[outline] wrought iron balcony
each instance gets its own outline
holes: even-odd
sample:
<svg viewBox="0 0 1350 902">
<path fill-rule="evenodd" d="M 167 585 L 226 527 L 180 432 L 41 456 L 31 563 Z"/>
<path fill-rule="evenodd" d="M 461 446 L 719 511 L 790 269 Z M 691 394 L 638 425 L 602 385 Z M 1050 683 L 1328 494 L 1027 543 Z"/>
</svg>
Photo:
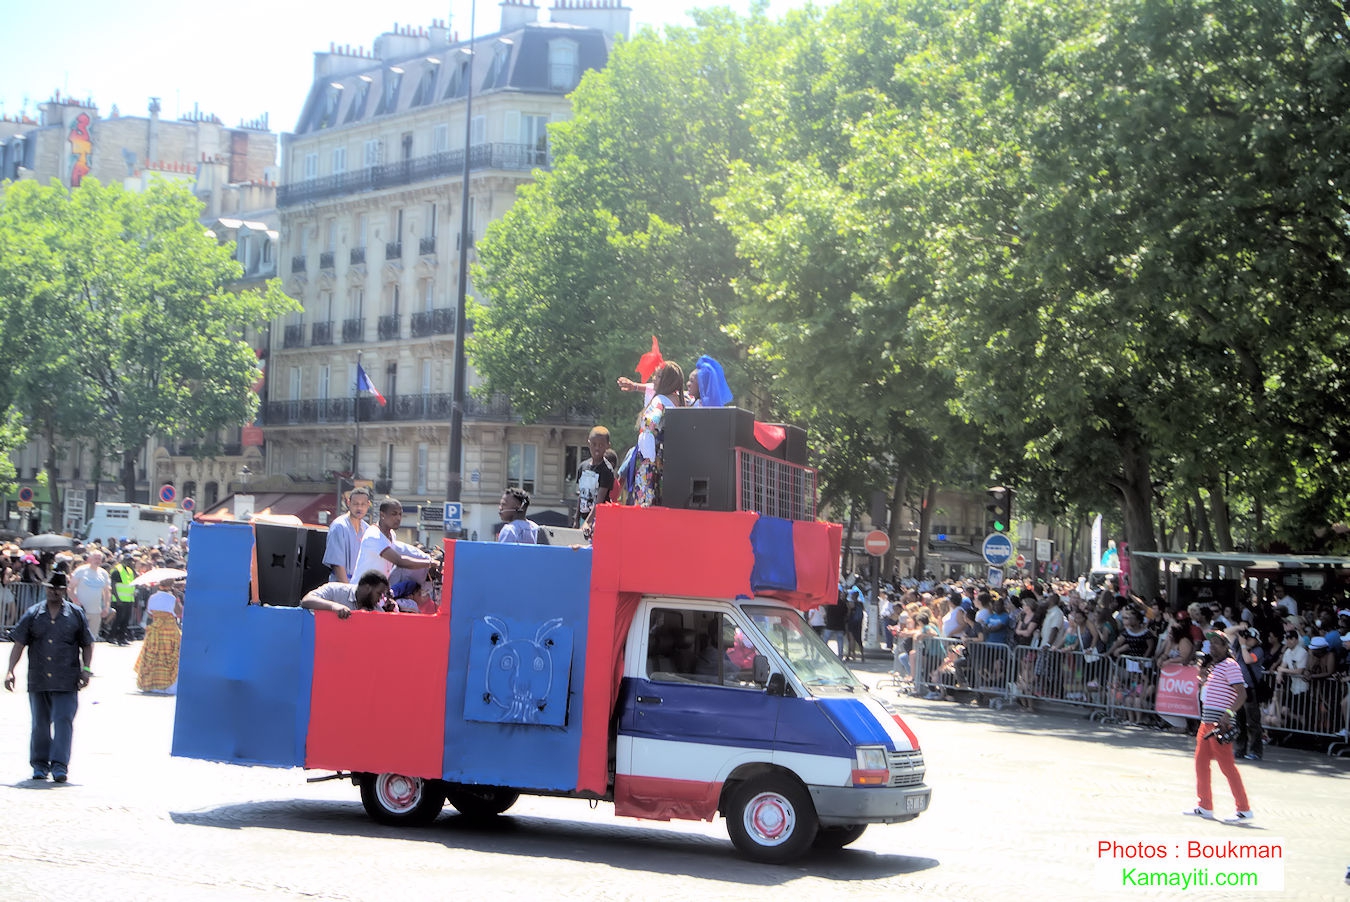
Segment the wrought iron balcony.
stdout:
<svg viewBox="0 0 1350 902">
<path fill-rule="evenodd" d="M 360 343 L 364 341 L 364 334 L 365 330 L 364 319 L 360 318 L 351 318 L 343 321 L 342 328 L 342 339 L 344 343 Z"/>
<path fill-rule="evenodd" d="M 430 180 L 456 177 L 462 174 L 464 167 L 464 150 L 458 149 L 402 161 L 364 168 L 280 186 L 277 195 L 278 207 L 283 208 L 328 198 L 402 186 Z M 471 171 L 494 169 L 525 172 L 550 165 L 547 152 L 532 144 L 484 143 L 470 147 L 469 167 Z"/>
<path fill-rule="evenodd" d="M 449 393 L 394 394 L 387 398 L 387 404 L 382 406 L 372 397 L 364 395 L 358 399 L 346 398 L 312 399 L 266 402 L 262 411 L 264 425 L 271 427 L 283 426 L 336 425 L 354 422 L 358 405 L 361 423 L 434 421 L 449 422 L 454 397 Z M 470 419 L 505 422 L 519 421 L 505 395 L 486 399 L 470 397 L 465 400 L 465 417 Z M 561 410 L 538 421 L 547 424 L 587 425 L 593 422 L 594 412 L 578 406 Z"/>
<path fill-rule="evenodd" d="M 306 272 L 306 259 L 304 255 L 297 255 L 292 258 L 291 269 L 291 273 L 302 273 Z"/>
<path fill-rule="evenodd" d="M 442 308 L 413 314 L 410 318 L 410 333 L 412 338 L 420 338 L 435 335 L 453 333 L 455 325 L 455 308 Z"/>
<path fill-rule="evenodd" d="M 400 316 L 397 314 L 379 316 L 377 323 L 378 340 L 394 340 L 401 337 Z"/>
<path fill-rule="evenodd" d="M 350 264 L 355 265 L 365 264 L 366 260 L 366 249 L 363 245 L 362 247 L 354 247 L 350 249 Z"/>
<path fill-rule="evenodd" d="M 335 252 L 331 251 L 325 251 L 320 253 L 320 270 L 332 270 L 335 266 Z"/>
<path fill-rule="evenodd" d="M 401 259 L 402 255 L 402 242 L 396 242 L 392 241 L 386 243 L 385 256 L 385 260 L 390 260 Z"/>
<path fill-rule="evenodd" d="M 419 239 L 419 254 L 424 256 L 427 255 L 432 255 L 436 253 L 436 236 L 424 237 Z"/>
<path fill-rule="evenodd" d="M 317 322 L 312 325 L 311 338 L 311 344 L 316 346 L 333 344 L 333 323 L 330 321 L 326 322 Z"/>
<path fill-rule="evenodd" d="M 283 348 L 297 348 L 303 346 L 304 327 L 302 323 L 298 325 L 289 325 L 285 326 L 283 337 Z"/>
</svg>

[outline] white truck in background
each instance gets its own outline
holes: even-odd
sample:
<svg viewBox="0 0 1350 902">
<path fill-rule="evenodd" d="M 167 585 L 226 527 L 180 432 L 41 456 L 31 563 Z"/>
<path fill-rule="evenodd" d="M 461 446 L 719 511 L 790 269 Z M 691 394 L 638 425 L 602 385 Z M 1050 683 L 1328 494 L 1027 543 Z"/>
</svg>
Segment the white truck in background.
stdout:
<svg viewBox="0 0 1350 902">
<path fill-rule="evenodd" d="M 122 502 L 97 502 L 94 507 L 94 513 L 82 538 L 86 542 L 97 540 L 106 546 L 126 539 L 139 545 L 152 545 L 162 538 L 166 542 L 186 535 L 191 522 L 191 513 L 185 510 Z"/>
</svg>

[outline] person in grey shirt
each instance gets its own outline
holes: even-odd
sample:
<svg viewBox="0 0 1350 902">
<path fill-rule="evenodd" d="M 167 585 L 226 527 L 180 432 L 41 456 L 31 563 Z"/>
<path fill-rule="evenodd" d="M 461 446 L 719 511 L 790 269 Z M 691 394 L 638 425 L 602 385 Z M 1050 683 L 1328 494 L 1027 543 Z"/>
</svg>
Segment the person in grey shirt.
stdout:
<svg viewBox="0 0 1350 902">
<path fill-rule="evenodd" d="M 354 582 L 357 575 L 352 571 L 356 564 L 363 535 L 369 525 L 364 519 L 370 510 L 372 502 L 370 492 L 365 486 L 356 486 L 348 494 L 346 500 L 348 512 L 330 523 L 323 562 L 332 571 L 331 580 L 342 583 Z"/>
<path fill-rule="evenodd" d="M 363 574 L 356 583 L 329 582 L 321 585 L 301 598 L 300 606 L 305 609 L 334 611 L 340 619 L 347 619 L 353 610 L 382 611 L 396 611 L 397 607 L 392 600 L 387 598 L 390 583 L 380 571 L 371 570 Z"/>
</svg>

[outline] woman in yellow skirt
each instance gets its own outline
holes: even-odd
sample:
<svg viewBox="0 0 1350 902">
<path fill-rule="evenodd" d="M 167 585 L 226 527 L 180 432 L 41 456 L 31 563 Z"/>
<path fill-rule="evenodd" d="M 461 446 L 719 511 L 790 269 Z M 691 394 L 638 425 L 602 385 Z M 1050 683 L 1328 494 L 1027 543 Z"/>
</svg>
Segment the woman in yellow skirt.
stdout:
<svg viewBox="0 0 1350 902">
<path fill-rule="evenodd" d="M 181 630 L 179 623 L 182 612 L 182 601 L 169 590 L 172 581 L 167 580 L 159 584 L 158 590 L 148 598 L 147 609 L 150 618 L 141 650 L 135 665 L 138 688 L 145 692 L 172 694 L 176 691 L 181 645 Z"/>
</svg>

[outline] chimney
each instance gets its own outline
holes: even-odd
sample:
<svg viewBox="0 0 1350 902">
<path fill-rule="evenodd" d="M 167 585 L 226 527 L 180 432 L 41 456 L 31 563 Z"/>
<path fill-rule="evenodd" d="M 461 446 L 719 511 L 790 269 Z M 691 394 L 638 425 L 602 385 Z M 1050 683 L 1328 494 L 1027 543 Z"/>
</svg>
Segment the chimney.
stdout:
<svg viewBox="0 0 1350 902">
<path fill-rule="evenodd" d="M 631 13 L 631 9 L 623 5 L 622 0 L 554 0 L 554 4 L 550 10 L 550 21 L 598 29 L 611 41 L 619 37 L 627 38 L 629 34 Z"/>
<path fill-rule="evenodd" d="M 503 0 L 500 4 L 501 12 L 501 32 L 506 33 L 520 29 L 526 25 L 537 21 L 539 11 L 534 0 Z"/>
</svg>

